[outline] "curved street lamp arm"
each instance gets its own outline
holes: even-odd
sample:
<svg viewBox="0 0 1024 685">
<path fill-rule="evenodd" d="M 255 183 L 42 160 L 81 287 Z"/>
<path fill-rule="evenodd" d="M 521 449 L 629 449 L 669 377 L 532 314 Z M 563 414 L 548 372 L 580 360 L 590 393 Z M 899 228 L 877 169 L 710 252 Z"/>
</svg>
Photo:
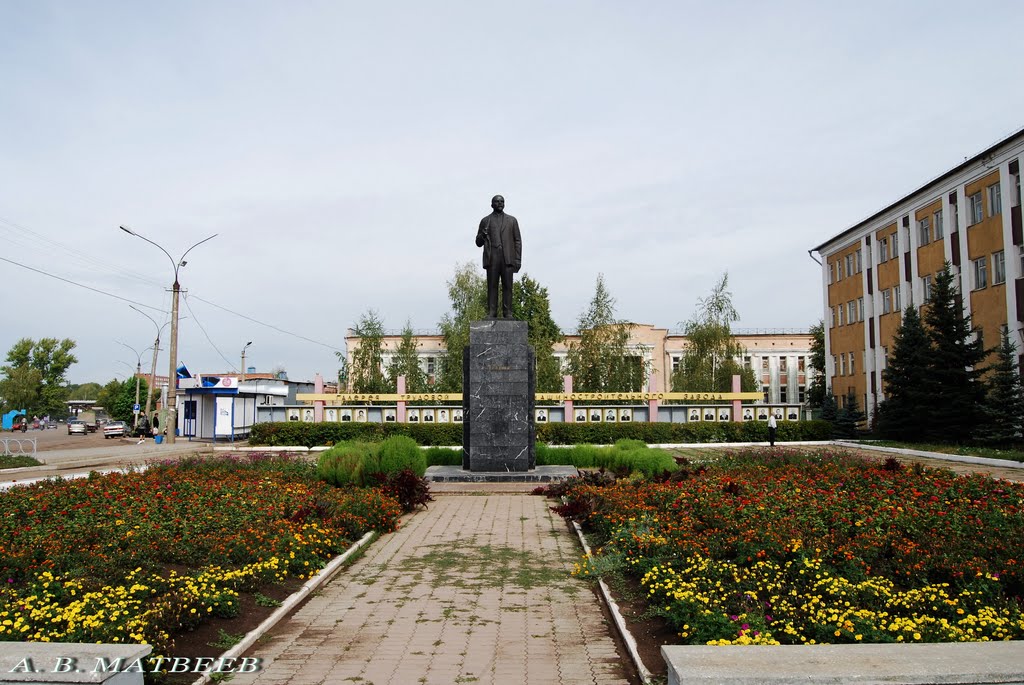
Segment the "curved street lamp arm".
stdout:
<svg viewBox="0 0 1024 685">
<path fill-rule="evenodd" d="M 175 271 L 175 280 L 177 280 L 177 265 L 174 261 L 173 257 L 161 246 L 157 243 L 134 231 L 122 225 L 119 227 L 124 231 L 149 243 L 155 246 L 163 252 L 168 258 L 170 260 Z"/>
<path fill-rule="evenodd" d="M 216 237 L 219 234 L 214 234 L 196 243 L 187 249 L 182 255 L 178 262 L 175 266 L 175 270 L 176 280 L 177 282 L 177 275 L 178 269 L 184 261 L 187 255 L 191 250 L 200 245 Z"/>
</svg>

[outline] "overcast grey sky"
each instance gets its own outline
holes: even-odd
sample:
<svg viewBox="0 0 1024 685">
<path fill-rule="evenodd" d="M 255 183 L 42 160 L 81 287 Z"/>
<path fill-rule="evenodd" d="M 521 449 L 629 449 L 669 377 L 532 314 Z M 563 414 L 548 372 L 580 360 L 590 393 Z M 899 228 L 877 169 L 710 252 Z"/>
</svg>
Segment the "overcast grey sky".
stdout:
<svg viewBox="0 0 1024 685">
<path fill-rule="evenodd" d="M 211 233 L 219 236 L 190 253 L 180 279 L 190 296 L 182 311 L 179 357 L 194 373 L 237 369 L 240 349 L 252 339 L 246 361 L 262 372 L 281 365 L 293 380 L 335 375 L 346 329 L 372 307 L 390 328 L 433 329 L 449 307 L 445 284 L 460 263 L 480 264 L 473 236 L 493 194 L 501 193 L 523 229 L 524 271 L 549 289 L 554 317 L 563 328 L 573 328 L 602 272 L 622 318 L 672 328 L 690 317 L 717 277 L 727 271 L 741 327 L 805 328 L 821 318 L 820 270 L 806 251 L 1024 125 L 1018 45 L 1024 2 L 482 2 L 28 1 L 0 0 L 0 257 L 161 310 L 169 310 L 170 260 L 156 248 L 117 229 L 124 223 L 177 255 Z M 136 360 L 117 340 L 141 350 L 153 343 L 154 326 L 124 302 L 0 260 L 0 356 L 20 337 L 70 337 L 79 343 L 69 380 L 106 382 Z M 281 330 L 242 319 L 210 302 Z"/>
</svg>

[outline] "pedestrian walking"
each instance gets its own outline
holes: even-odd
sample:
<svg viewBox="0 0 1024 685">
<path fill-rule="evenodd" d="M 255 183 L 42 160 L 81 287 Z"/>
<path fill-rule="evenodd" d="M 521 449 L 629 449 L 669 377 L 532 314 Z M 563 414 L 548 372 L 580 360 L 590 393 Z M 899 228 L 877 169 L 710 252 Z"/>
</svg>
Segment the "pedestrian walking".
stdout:
<svg viewBox="0 0 1024 685">
<path fill-rule="evenodd" d="M 768 434 L 769 438 L 770 446 L 774 447 L 776 438 L 777 428 L 777 423 L 775 415 L 771 414 L 768 419 Z"/>
</svg>

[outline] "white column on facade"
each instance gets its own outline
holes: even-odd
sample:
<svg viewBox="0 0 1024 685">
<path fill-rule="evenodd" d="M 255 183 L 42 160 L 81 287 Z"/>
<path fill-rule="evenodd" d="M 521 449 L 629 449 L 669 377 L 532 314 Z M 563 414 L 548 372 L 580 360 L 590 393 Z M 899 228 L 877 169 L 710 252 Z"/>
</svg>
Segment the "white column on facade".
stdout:
<svg viewBox="0 0 1024 685">
<path fill-rule="evenodd" d="M 1011 336 L 1011 341 L 1017 343 L 1018 352 L 1021 348 L 1020 340 L 1013 340 L 1013 334 L 1016 329 L 1016 309 L 1015 280 L 1021 276 L 1019 253 L 1017 247 L 1013 244 L 1012 231 L 1012 208 L 1016 198 L 1015 177 L 1009 172 L 1009 159 L 999 166 L 1002 209 L 1001 217 L 1005 274 L 1004 296 L 1006 309 L 1006 320 Z"/>
<path fill-rule="evenodd" d="M 924 303 L 924 296 L 922 280 L 918 276 L 918 265 L 917 250 L 919 246 L 919 241 L 916 224 L 915 211 L 909 210 L 907 215 L 906 242 L 900 244 L 909 248 L 910 256 L 910 289 L 914 305 L 919 306 Z M 906 277 L 904 259 L 901 253 L 900 262 L 901 279 Z M 898 219 L 898 230 L 903 231 L 903 216 Z M 904 302 L 904 307 L 909 303 Z"/>
<path fill-rule="evenodd" d="M 879 327 L 875 318 L 876 306 L 876 299 L 881 297 L 877 286 L 878 280 L 875 265 L 876 236 L 873 228 L 866 234 L 871 237 L 870 244 L 863 246 L 865 267 L 862 273 L 862 289 L 865 302 L 865 313 L 863 325 L 864 353 L 862 363 L 865 382 L 865 391 L 868 397 L 867 406 L 862 408 L 870 420 L 874 404 L 877 399 L 871 389 L 870 377 L 878 366 L 879 336 Z M 873 326 L 875 333 L 875 350 L 870 347 L 870 330 Z"/>
<path fill-rule="evenodd" d="M 818 252 L 822 259 L 822 281 L 823 291 L 825 294 L 823 312 L 824 350 L 825 348 L 825 387 L 831 390 L 831 379 L 835 374 L 835 370 L 831 350 L 831 328 L 830 305 L 828 298 L 828 288 L 829 284 L 828 277 L 829 270 L 828 257 Z"/>
<path fill-rule="evenodd" d="M 968 251 L 967 231 L 970 209 L 966 204 L 965 185 L 961 184 L 956 188 L 958 208 L 958 224 L 957 228 L 959 237 L 960 266 L 957 275 L 956 283 L 962 295 L 962 300 L 965 314 L 969 314 L 971 310 L 970 299 L 970 285 L 969 281 L 970 275 L 970 259 Z"/>
</svg>

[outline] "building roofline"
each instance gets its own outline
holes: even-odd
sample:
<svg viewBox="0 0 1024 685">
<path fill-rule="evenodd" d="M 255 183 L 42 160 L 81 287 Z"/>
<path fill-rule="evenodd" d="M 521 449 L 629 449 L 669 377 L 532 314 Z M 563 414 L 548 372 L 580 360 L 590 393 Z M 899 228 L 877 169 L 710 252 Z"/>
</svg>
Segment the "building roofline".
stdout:
<svg viewBox="0 0 1024 685">
<path fill-rule="evenodd" d="M 822 248 L 862 229 L 865 225 L 870 223 L 894 209 L 911 197 L 920 194 L 932 187 L 972 166 L 990 156 L 997 150 L 1016 138 L 1024 136 L 1024 128 L 1020 128 L 1012 133 L 959 164 L 927 182 L 913 191 L 902 196 L 893 202 L 819 245 L 809 251 L 821 253 Z"/>
</svg>

